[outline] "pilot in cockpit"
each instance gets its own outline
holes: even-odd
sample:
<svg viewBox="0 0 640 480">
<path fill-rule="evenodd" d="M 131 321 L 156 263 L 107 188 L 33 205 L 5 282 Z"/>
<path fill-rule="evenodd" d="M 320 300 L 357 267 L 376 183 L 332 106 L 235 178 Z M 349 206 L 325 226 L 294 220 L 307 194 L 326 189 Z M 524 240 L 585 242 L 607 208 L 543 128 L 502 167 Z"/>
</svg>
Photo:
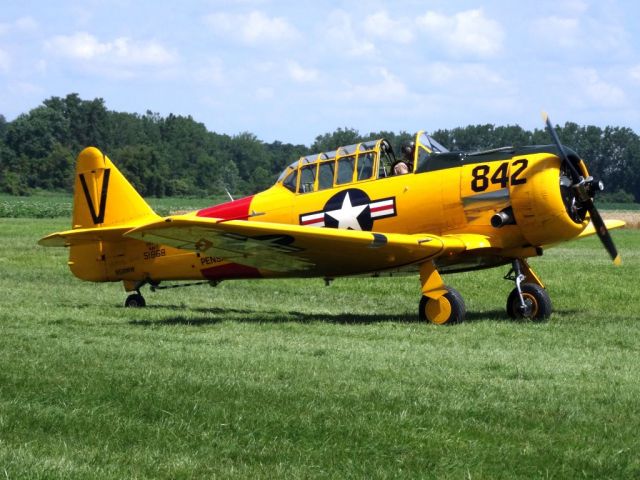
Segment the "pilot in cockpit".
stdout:
<svg viewBox="0 0 640 480">
<path fill-rule="evenodd" d="M 403 159 L 398 161 L 393 165 L 392 170 L 392 175 L 401 175 L 409 173 L 412 170 L 414 153 L 415 149 L 415 142 L 410 142 L 410 143 L 403 145 L 401 149 L 403 155 Z"/>
<path fill-rule="evenodd" d="M 409 173 L 409 167 L 405 161 L 401 160 L 395 163 L 392 168 L 392 175 L 396 176 L 397 175 L 403 175 Z"/>
</svg>

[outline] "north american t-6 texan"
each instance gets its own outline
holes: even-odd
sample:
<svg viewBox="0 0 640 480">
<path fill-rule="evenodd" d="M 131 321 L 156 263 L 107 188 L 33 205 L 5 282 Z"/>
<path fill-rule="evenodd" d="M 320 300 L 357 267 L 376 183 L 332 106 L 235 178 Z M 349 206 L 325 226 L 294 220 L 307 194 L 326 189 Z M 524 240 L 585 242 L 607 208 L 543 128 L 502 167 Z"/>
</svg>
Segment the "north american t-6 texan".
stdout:
<svg viewBox="0 0 640 480">
<path fill-rule="evenodd" d="M 69 266 L 76 278 L 96 282 L 122 282 L 129 295 L 124 306 L 139 307 L 146 305 L 140 289 L 148 284 L 154 290 L 169 281 L 206 281 L 214 285 L 223 280 L 239 279 L 319 277 L 329 281 L 335 277 L 411 273 L 419 275 L 421 290 L 419 318 L 439 325 L 463 322 L 467 310 L 460 292 L 445 284 L 440 274 L 506 266 L 511 267 L 505 278 L 516 283 L 506 302 L 506 313 L 513 318 L 546 319 L 553 312 L 549 294 L 526 260 L 561 242 L 597 234 L 616 265 L 621 261 L 608 230 L 624 226 L 624 221 L 602 219 L 592 200 L 603 184 L 589 175 L 585 162 L 573 151 L 562 145 L 546 114 L 545 122 L 553 143 L 549 145 L 510 147 L 474 152 L 449 151 L 421 130 L 399 160 L 386 139 L 371 140 L 300 158 L 286 168 L 272 187 L 257 194 L 188 213 L 161 217 L 154 212 L 105 154 L 91 146 L 80 152 L 76 165 L 72 228 L 43 237 L 39 245 L 69 247 Z"/>
</svg>

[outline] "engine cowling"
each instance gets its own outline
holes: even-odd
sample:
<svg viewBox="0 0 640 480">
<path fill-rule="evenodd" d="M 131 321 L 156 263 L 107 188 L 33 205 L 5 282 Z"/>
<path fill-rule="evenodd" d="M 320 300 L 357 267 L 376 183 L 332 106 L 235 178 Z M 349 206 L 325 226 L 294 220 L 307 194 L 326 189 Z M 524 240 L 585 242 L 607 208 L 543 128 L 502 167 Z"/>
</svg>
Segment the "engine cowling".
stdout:
<svg viewBox="0 0 640 480">
<path fill-rule="evenodd" d="M 562 160 L 553 152 L 540 152 L 521 156 L 514 157 L 514 161 L 518 159 L 527 159 L 528 166 L 524 173 L 527 181 L 521 184 L 510 186 L 510 195 L 514 218 L 524 238 L 533 245 L 537 246 L 553 244 L 574 238 L 585 229 L 589 222 L 585 219 L 586 211 L 576 201 L 575 194 L 570 187 L 571 183 L 568 179 Z M 584 164 L 572 151 L 573 159 L 586 177 L 588 173 Z"/>
</svg>

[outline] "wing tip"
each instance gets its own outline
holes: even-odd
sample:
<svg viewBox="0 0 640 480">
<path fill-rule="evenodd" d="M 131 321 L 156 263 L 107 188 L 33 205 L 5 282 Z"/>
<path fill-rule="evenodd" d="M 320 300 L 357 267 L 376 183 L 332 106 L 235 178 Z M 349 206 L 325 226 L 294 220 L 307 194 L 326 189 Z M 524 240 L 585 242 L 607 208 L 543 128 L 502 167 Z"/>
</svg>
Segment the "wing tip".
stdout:
<svg viewBox="0 0 640 480">
<path fill-rule="evenodd" d="M 64 238 L 58 233 L 54 233 L 41 238 L 38 240 L 37 245 L 44 247 L 64 247 L 68 246 Z"/>
</svg>

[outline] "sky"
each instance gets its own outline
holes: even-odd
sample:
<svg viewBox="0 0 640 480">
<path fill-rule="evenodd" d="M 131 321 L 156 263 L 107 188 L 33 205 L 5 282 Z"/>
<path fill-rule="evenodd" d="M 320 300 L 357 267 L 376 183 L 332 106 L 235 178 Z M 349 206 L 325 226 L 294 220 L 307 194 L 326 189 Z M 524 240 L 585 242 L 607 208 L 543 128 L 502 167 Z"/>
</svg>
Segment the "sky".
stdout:
<svg viewBox="0 0 640 480">
<path fill-rule="evenodd" d="M 0 114 L 10 121 L 36 107 L 46 98 L 77 92 L 83 99 L 103 98 L 109 111 L 189 115 L 212 131 L 233 135 L 249 131 L 262 140 L 311 145 L 317 136 L 341 128 L 354 128 L 364 135 L 370 132 L 436 130 L 480 124 L 519 125 L 526 129 L 543 128 L 540 111 L 548 111 L 553 123 L 628 127 L 640 132 L 640 2 L 616 0 L 455 1 L 435 0 L 281 1 L 271 0 L 205 1 L 86 0 L 4 1 L 0 13 Z"/>
</svg>

